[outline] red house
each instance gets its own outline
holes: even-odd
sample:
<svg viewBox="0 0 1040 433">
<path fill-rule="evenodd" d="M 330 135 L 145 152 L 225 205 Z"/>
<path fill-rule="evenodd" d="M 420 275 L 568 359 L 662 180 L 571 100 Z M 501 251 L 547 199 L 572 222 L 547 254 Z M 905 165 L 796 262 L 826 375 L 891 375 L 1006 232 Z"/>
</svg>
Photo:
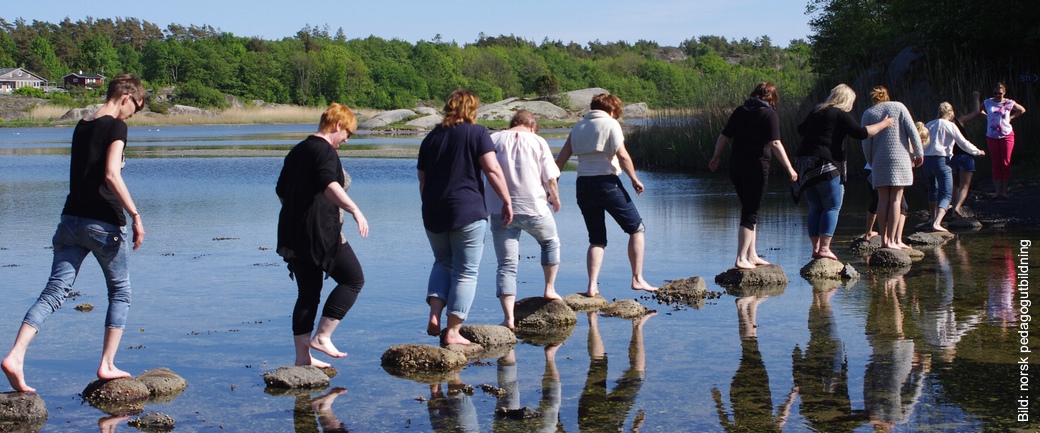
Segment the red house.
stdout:
<svg viewBox="0 0 1040 433">
<path fill-rule="evenodd" d="M 81 71 L 78 73 L 66 74 L 62 79 L 63 88 L 68 89 L 73 86 L 92 88 L 90 89 L 104 87 L 104 76 L 96 74 L 85 74 Z"/>
</svg>

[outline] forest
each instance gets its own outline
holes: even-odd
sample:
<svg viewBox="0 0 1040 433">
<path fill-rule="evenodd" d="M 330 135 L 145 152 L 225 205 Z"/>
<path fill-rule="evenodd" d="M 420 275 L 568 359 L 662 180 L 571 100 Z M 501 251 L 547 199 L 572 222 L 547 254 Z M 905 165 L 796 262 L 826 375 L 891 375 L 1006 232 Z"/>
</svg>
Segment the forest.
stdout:
<svg viewBox="0 0 1040 433">
<path fill-rule="evenodd" d="M 444 40 L 438 35 L 415 43 L 377 37 L 347 39 L 341 27 L 333 34 L 328 26 L 305 26 L 293 36 L 277 40 L 241 37 L 206 26 L 171 24 L 164 27 L 134 18 L 89 18 L 75 22 L 67 18 L 59 23 L 0 20 L 0 67 L 22 66 L 55 82 L 69 72 L 99 73 L 110 77 L 122 72 L 138 73 L 150 87 L 177 86 L 179 103 L 219 109 L 226 103 L 221 94 L 274 103 L 320 106 L 335 101 L 352 106 L 384 109 L 410 107 L 421 101 L 440 101 L 456 88 L 469 88 L 489 103 L 510 97 L 552 97 L 566 91 L 601 86 L 630 102 L 646 102 L 652 107 L 691 107 L 710 103 L 736 82 L 774 81 L 793 94 L 804 94 L 813 81 L 808 42 L 792 40 L 785 49 L 774 45 L 768 36 L 737 41 L 717 36 L 692 37 L 677 47 L 662 47 L 652 41 L 641 40 L 634 43 L 590 41 L 584 44 L 545 39 L 538 43 L 513 35 L 489 36 L 481 33 L 471 44 Z"/>
</svg>

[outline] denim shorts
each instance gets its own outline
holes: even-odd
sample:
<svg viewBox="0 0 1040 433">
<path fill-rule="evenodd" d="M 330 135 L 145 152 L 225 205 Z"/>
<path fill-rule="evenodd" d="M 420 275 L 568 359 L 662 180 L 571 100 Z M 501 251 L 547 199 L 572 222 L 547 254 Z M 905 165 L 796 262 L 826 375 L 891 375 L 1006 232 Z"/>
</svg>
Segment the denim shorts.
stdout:
<svg viewBox="0 0 1040 433">
<path fill-rule="evenodd" d="M 609 213 L 625 233 L 632 234 L 645 231 L 642 220 L 630 196 L 622 185 L 619 177 L 615 175 L 603 175 L 599 176 L 579 176 L 576 185 L 577 202 L 584 218 L 589 235 L 589 241 L 590 245 L 607 246 L 607 237 L 604 212 Z"/>
<path fill-rule="evenodd" d="M 953 173 L 956 174 L 960 172 L 972 172 L 976 171 L 975 166 L 975 161 L 973 156 L 968 154 L 955 154 L 949 162 L 949 166 L 951 167 Z"/>
</svg>

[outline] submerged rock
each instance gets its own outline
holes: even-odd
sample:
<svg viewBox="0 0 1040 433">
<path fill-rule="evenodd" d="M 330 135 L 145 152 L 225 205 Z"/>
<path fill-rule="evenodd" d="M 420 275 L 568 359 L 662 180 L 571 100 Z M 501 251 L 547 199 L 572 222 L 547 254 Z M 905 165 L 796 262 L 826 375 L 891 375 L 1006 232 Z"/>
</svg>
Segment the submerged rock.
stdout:
<svg viewBox="0 0 1040 433">
<path fill-rule="evenodd" d="M 828 258 L 814 259 L 805 265 L 800 271 L 800 275 L 804 278 L 808 280 L 819 278 L 841 279 L 843 270 L 845 269 L 845 265 L 840 261 Z"/>
<path fill-rule="evenodd" d="M 912 263 L 911 257 L 903 250 L 899 250 L 887 248 L 882 248 L 873 252 L 868 259 L 868 264 L 870 267 L 893 268 L 909 267 Z"/>
<path fill-rule="evenodd" d="M 474 343 L 469 345 L 453 344 L 444 345 L 443 348 L 455 352 L 462 354 L 467 360 L 478 359 L 485 351 L 483 347 L 480 344 Z"/>
<path fill-rule="evenodd" d="M 606 317 L 617 317 L 629 319 L 633 318 L 637 318 L 647 314 L 648 309 L 635 300 L 625 299 L 613 303 L 599 312 Z"/>
<path fill-rule="evenodd" d="M 537 346 L 547 346 L 549 345 L 563 343 L 570 338 L 576 328 L 576 322 L 569 325 L 546 328 L 536 329 L 535 332 L 526 330 L 523 328 L 518 328 L 516 332 L 516 336 L 521 339 L 524 343 Z M 596 313 L 587 313 L 591 315 Z"/>
<path fill-rule="evenodd" d="M 74 307 L 75 310 L 82 312 L 89 312 L 93 310 L 94 306 L 90 303 L 83 303 Z"/>
<path fill-rule="evenodd" d="M 518 409 L 510 409 L 503 407 L 495 408 L 495 414 L 502 417 L 518 420 L 537 418 L 542 416 L 540 413 L 526 406 Z"/>
<path fill-rule="evenodd" d="M 517 301 L 514 308 L 514 321 L 517 329 L 522 329 L 526 332 L 537 332 L 541 330 L 552 330 L 552 328 L 568 326 L 576 323 L 577 321 L 574 311 L 563 301 L 546 299 L 542 297 L 529 297 Z"/>
<path fill-rule="evenodd" d="M 173 430 L 175 426 L 175 422 L 173 418 L 168 415 L 161 413 L 148 413 L 136 419 L 130 420 L 126 423 L 130 426 L 146 432 L 164 432 Z"/>
<path fill-rule="evenodd" d="M 37 393 L 9 392 L 0 394 L 0 431 L 41 431 L 48 417 L 48 413 L 45 403 Z"/>
<path fill-rule="evenodd" d="M 307 365 L 308 366 L 292 366 L 280 367 L 275 370 L 266 372 L 262 374 L 265 384 L 270 387 L 295 389 L 293 388 L 305 388 L 310 389 L 327 387 L 330 383 L 329 376 L 325 374 L 322 370 L 316 367 Z"/>
<path fill-rule="evenodd" d="M 783 294 L 786 288 L 787 284 L 770 284 L 754 286 L 728 286 L 725 290 L 727 294 L 738 297 L 755 296 L 763 297 L 774 296 L 778 296 Z"/>
<path fill-rule="evenodd" d="M 592 297 L 589 297 L 581 293 L 575 293 L 563 297 L 563 300 L 573 311 L 578 312 L 593 311 L 602 309 L 609 305 L 609 301 L 598 294 Z"/>
<path fill-rule="evenodd" d="M 952 231 L 975 231 L 983 229 L 983 224 L 978 220 L 973 217 L 964 217 L 949 221 L 947 224 L 947 228 Z"/>
<path fill-rule="evenodd" d="M 753 269 L 745 269 L 731 268 L 724 272 L 717 275 L 715 279 L 716 283 L 723 286 L 741 286 L 786 285 L 789 281 L 784 272 L 779 266 L 771 264 L 772 265 L 760 266 Z"/>
<path fill-rule="evenodd" d="M 955 234 L 948 232 L 915 232 L 906 238 L 908 243 L 912 245 L 942 245 L 952 239 L 957 238 Z"/>
<path fill-rule="evenodd" d="M 404 344 L 391 347 L 382 355 L 381 363 L 385 370 L 395 375 L 406 375 L 410 373 L 439 373 L 448 372 L 460 369 L 466 364 L 467 359 L 462 353 L 435 346 L 415 344 Z"/>
<path fill-rule="evenodd" d="M 917 261 L 923 259 L 926 255 L 924 251 L 913 248 L 908 249 L 900 250 L 905 253 L 910 257 L 912 261 Z"/>
<path fill-rule="evenodd" d="M 135 378 L 138 381 L 142 382 L 148 389 L 152 398 L 172 398 L 180 394 L 187 386 L 187 381 L 169 369 L 161 367 L 151 370 L 147 370 Z"/>
<path fill-rule="evenodd" d="M 517 343 L 517 339 L 511 330 L 505 326 L 497 325 L 463 325 L 460 330 L 460 335 L 476 344 L 487 347 L 487 346 L 514 345 Z"/>
<path fill-rule="evenodd" d="M 658 300 L 659 303 L 672 305 L 681 303 L 687 305 L 698 307 L 702 305 L 707 293 L 706 284 L 702 278 L 698 276 L 688 278 L 670 281 L 663 285 L 655 292 L 651 292 L 651 296 Z"/>
</svg>

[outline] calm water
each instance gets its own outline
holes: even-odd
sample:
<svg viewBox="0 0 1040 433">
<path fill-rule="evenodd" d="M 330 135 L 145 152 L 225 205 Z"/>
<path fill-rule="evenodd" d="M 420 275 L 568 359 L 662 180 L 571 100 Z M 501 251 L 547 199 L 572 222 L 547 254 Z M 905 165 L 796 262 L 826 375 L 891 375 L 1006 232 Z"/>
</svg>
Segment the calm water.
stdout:
<svg viewBox="0 0 1040 433">
<path fill-rule="evenodd" d="M 984 231 L 967 235 L 929 254 L 904 276 L 869 276 L 848 284 L 813 285 L 797 276 L 809 252 L 801 207 L 792 206 L 776 180 L 763 211 L 758 250 L 787 271 L 791 284 L 758 296 L 733 291 L 698 308 L 670 307 L 645 297 L 639 301 L 658 312 L 635 333 L 631 320 L 579 316 L 577 328 L 548 364 L 544 346 L 516 345 L 516 384 L 510 384 L 509 368 L 492 359 L 468 365 L 458 378 L 476 392 L 431 400 L 431 386 L 391 376 L 380 367 L 381 353 L 396 343 L 437 343 L 425 334 L 425 285 L 432 257 L 423 232 L 414 160 L 343 159 L 355 183 L 349 192 L 371 221 L 371 236 L 361 240 L 349 224 L 344 228 L 365 269 L 367 286 L 336 334 L 336 344 L 351 355 L 333 363 L 340 371 L 331 386 L 348 390 L 331 403 L 331 415 L 351 431 L 620 431 L 700 432 L 725 431 L 875 431 L 872 423 L 893 426 L 895 431 L 1033 431 L 1040 428 L 1037 391 L 1019 391 L 1018 303 L 1013 290 L 1020 240 L 1040 238 L 1037 231 Z M 260 373 L 292 362 L 290 318 L 296 288 L 274 250 L 278 204 L 273 188 L 282 158 L 130 158 L 123 173 L 146 222 L 146 243 L 132 256 L 133 306 L 117 362 L 133 374 L 166 366 L 189 380 L 188 390 L 170 402 L 145 406 L 145 411 L 172 415 L 181 431 L 322 431 L 308 402 L 330 391 L 300 396 L 266 393 Z M 25 312 L 47 280 L 51 258 L 50 239 L 67 191 L 67 128 L 0 130 L 0 311 L 0 346 L 6 351 Z M 726 178 L 640 173 L 648 190 L 635 200 L 647 224 L 646 278 L 653 283 L 700 275 L 718 292 L 712 278 L 732 264 L 738 205 Z M 50 318 L 28 352 L 26 374 L 51 411 L 44 431 L 91 431 L 106 414 L 82 402 L 78 394 L 94 377 L 101 344 L 105 287 L 97 265 L 88 258 L 75 289 L 83 294 Z M 131 146 L 291 146 L 313 129 L 313 125 L 131 128 Z M 564 247 L 557 289 L 567 294 L 584 290 L 586 233 L 574 200 L 574 172 L 560 180 L 565 207 L 556 215 Z M 624 233 L 611 227 L 601 289 L 606 298 L 630 298 Z M 494 256 L 489 237 L 470 323 L 499 323 L 501 314 L 494 293 Z M 479 390 L 480 383 L 511 389 L 514 405 L 557 414 L 559 419 L 518 421 L 495 417 L 496 397 Z M 859 189 L 852 188 L 839 230 L 839 255 L 863 270 L 866 266 L 843 248 L 862 225 Z M 521 244 L 520 297 L 542 293 L 536 243 L 525 237 Z M 358 137 L 350 145 L 418 145 L 419 138 Z M 1030 422 L 1015 421 L 1019 396 L 1031 401 Z M 589 361 L 598 336 L 606 351 L 606 361 Z M 542 377 L 557 370 L 559 399 L 551 399 L 554 382 Z M 70 308 L 86 301 L 100 308 L 86 314 Z M 741 327 L 741 319 L 753 314 L 758 327 Z M 116 431 L 133 431 L 122 421 Z"/>
</svg>

